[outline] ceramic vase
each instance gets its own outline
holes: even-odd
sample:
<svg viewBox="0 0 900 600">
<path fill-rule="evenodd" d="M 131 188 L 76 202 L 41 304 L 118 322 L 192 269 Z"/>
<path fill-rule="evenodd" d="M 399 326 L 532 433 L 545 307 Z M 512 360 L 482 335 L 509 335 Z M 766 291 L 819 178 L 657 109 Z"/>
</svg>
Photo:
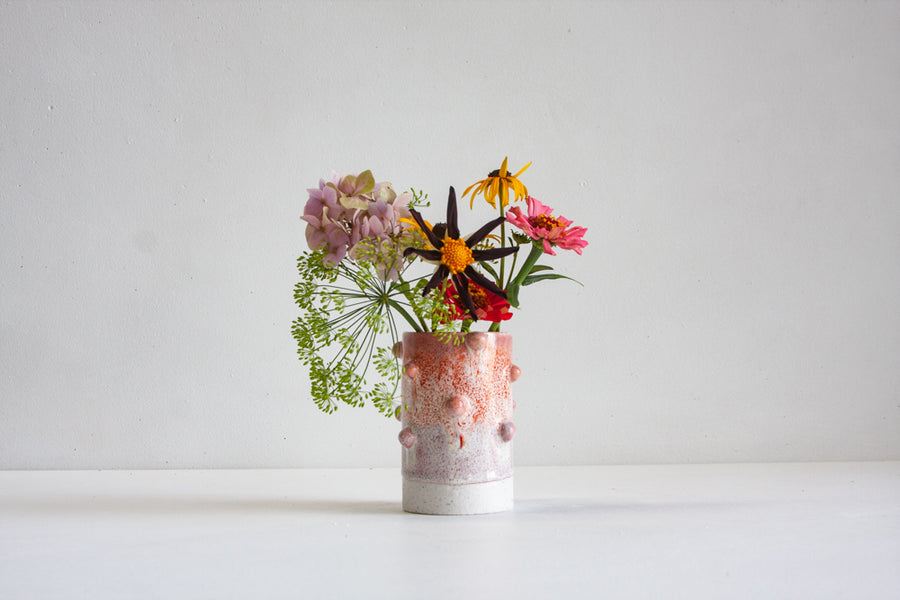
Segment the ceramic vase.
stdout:
<svg viewBox="0 0 900 600">
<path fill-rule="evenodd" d="M 395 350 L 403 365 L 402 388 L 402 403 L 399 414 L 402 428 L 399 437 L 402 449 L 403 509 L 408 512 L 439 515 L 492 513 L 513 508 L 513 439 L 515 427 L 512 421 L 514 406 L 510 384 L 520 376 L 520 369 L 511 363 L 512 341 L 510 333 L 479 332 L 444 336 L 428 333 L 405 333 Z"/>
</svg>

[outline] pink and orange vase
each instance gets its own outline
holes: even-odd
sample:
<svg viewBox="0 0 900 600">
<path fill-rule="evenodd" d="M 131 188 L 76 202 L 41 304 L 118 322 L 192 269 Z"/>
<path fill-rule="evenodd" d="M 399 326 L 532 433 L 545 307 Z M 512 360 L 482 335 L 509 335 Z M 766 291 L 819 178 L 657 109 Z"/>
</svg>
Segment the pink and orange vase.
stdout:
<svg viewBox="0 0 900 600">
<path fill-rule="evenodd" d="M 511 361 L 512 339 L 508 333 L 478 332 L 443 336 L 427 333 L 405 333 L 394 351 L 403 364 L 402 400 L 399 415 L 402 426 L 399 438 L 402 448 L 403 507 L 406 512 L 441 515 L 493 513 L 513 508 L 513 452 L 512 441 L 515 431 L 512 416 L 515 405 L 510 386 L 522 373 Z"/>
</svg>

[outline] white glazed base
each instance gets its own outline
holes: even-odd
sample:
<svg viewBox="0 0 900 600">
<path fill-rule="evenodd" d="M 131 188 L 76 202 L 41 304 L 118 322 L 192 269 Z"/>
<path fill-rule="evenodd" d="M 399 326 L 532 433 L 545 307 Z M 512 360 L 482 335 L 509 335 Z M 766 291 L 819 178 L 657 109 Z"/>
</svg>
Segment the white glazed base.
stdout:
<svg viewBox="0 0 900 600">
<path fill-rule="evenodd" d="M 454 485 L 407 480 L 403 480 L 403 510 L 412 513 L 436 515 L 459 515 L 493 513 L 513 509 L 513 478 L 509 477 L 503 480 L 481 483 Z"/>
</svg>

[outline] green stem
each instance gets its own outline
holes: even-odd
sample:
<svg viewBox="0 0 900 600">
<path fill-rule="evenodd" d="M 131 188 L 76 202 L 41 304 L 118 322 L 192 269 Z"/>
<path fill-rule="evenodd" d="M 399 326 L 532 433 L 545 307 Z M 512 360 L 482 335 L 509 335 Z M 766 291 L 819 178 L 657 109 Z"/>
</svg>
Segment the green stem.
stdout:
<svg viewBox="0 0 900 600">
<path fill-rule="evenodd" d="M 518 273 L 507 288 L 508 300 L 512 306 L 518 307 L 518 293 L 521 286 L 530 273 L 532 269 L 544 252 L 541 242 L 533 242 L 532 247 L 528 256 Z"/>
<path fill-rule="evenodd" d="M 534 242 L 526 260 L 518 274 L 514 280 L 514 284 L 521 285 L 525 278 L 530 274 L 532 269 L 544 252 L 542 244 L 538 242 Z"/>
<path fill-rule="evenodd" d="M 516 270 L 517 263 L 519 255 L 517 251 L 516 253 L 512 254 L 512 263 L 510 269 L 510 281 L 505 283 L 507 284 L 500 287 L 505 290 L 512 281 L 512 275 Z"/>
<path fill-rule="evenodd" d="M 415 331 L 421 332 L 430 330 L 423 316 L 415 307 L 415 301 L 414 294 L 416 293 L 407 286 L 403 291 L 403 293 L 418 320 L 421 327 L 414 327 Z"/>
<path fill-rule="evenodd" d="M 399 303 L 392 299 L 388 299 L 387 304 L 403 316 L 406 321 L 413 327 L 414 331 L 418 332 L 422 332 L 423 330 L 416 322 L 413 318 Z"/>
<path fill-rule="evenodd" d="M 500 246 L 503 247 L 506 242 L 506 232 L 504 208 L 501 197 L 499 200 L 500 207 L 499 209 L 500 217 L 504 217 L 504 221 L 500 224 L 501 230 L 501 239 Z M 505 272 L 505 257 L 501 257 L 500 262 L 500 274 L 499 272 L 500 279 L 497 283 L 500 288 L 504 288 Z"/>
</svg>

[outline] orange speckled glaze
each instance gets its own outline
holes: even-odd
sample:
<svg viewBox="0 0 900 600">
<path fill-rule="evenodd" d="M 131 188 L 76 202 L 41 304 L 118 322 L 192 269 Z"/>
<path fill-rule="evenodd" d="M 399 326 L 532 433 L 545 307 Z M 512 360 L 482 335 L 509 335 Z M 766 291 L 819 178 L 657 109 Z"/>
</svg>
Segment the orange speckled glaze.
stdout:
<svg viewBox="0 0 900 600">
<path fill-rule="evenodd" d="M 502 424 L 511 421 L 514 405 L 511 392 L 511 379 L 518 374 L 511 362 L 512 342 L 510 333 L 479 333 L 457 334 L 453 340 L 446 342 L 429 333 L 404 333 L 401 349 L 404 372 L 402 383 L 402 404 L 400 416 L 403 428 L 412 432 L 414 441 L 410 446 L 403 445 L 403 474 L 406 479 L 451 484 L 465 484 L 495 481 L 512 476 L 512 444 L 509 438 L 501 434 Z"/>
</svg>

